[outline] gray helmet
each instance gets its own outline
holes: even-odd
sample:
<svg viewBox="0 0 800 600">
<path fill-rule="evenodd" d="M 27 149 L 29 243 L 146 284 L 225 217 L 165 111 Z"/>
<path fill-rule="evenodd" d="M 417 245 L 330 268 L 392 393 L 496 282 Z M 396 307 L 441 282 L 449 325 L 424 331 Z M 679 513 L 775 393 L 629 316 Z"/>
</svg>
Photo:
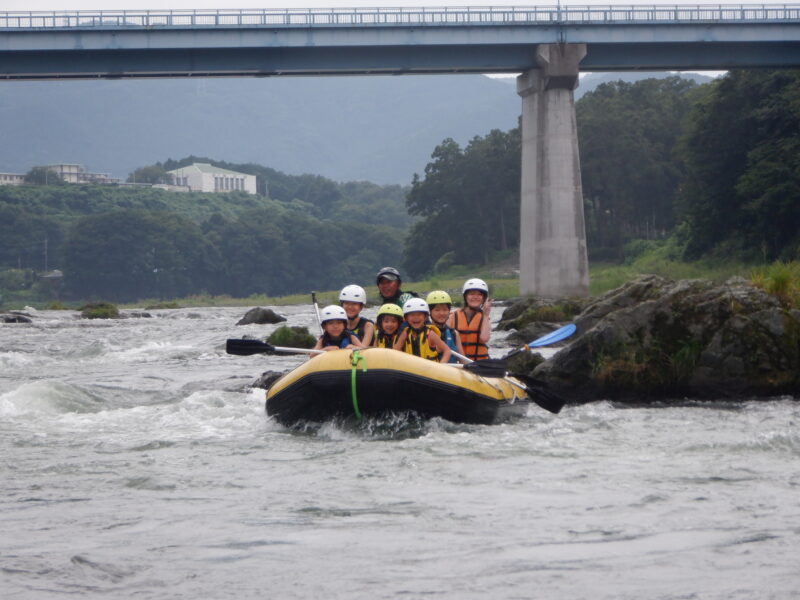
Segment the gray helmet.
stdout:
<svg viewBox="0 0 800 600">
<path fill-rule="evenodd" d="M 376 283 L 383 279 L 402 281 L 401 280 L 400 272 L 396 268 L 392 267 L 384 267 L 379 270 L 376 276 Z"/>
</svg>

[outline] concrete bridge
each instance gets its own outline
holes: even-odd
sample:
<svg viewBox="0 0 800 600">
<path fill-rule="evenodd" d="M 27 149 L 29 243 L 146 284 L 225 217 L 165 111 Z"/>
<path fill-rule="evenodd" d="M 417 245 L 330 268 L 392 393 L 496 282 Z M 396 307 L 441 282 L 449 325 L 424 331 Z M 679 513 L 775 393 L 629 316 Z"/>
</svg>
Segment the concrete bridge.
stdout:
<svg viewBox="0 0 800 600">
<path fill-rule="evenodd" d="M 517 90 L 522 99 L 522 154 L 520 266 L 520 293 L 552 296 L 588 294 L 588 270 L 573 93 L 580 71 L 625 70 L 723 70 L 740 67 L 800 67 L 800 5 L 757 5 L 609 6 L 194 10 L 39 12 L 0 13 L 0 80 L 104 78 L 319 75 L 453 73 L 519 73 Z"/>
</svg>

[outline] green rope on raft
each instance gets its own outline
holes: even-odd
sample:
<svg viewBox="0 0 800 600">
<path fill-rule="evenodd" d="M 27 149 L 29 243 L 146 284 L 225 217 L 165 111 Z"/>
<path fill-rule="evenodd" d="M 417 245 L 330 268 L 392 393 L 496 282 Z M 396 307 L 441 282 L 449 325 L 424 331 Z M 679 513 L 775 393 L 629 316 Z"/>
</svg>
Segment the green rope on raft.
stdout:
<svg viewBox="0 0 800 600">
<path fill-rule="evenodd" d="M 364 357 L 359 350 L 354 350 L 351 355 L 351 389 L 352 401 L 355 415 L 359 421 L 363 418 L 359 408 L 358 403 L 356 387 L 356 374 L 359 363 L 361 364 L 362 372 L 367 372 L 366 362 Z"/>
</svg>

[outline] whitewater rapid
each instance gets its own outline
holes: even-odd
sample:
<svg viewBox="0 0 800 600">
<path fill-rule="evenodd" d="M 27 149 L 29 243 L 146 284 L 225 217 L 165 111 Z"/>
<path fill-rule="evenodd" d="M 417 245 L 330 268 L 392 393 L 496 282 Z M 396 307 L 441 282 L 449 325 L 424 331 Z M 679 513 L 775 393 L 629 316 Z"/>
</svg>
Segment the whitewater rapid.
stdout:
<svg viewBox="0 0 800 600">
<path fill-rule="evenodd" d="M 288 431 L 265 417 L 263 391 L 248 386 L 264 370 L 288 370 L 305 357 L 226 356 L 226 337 L 265 336 L 276 326 L 234 326 L 247 308 L 151 310 L 153 317 L 89 322 L 68 311 L 37 311 L 32 324 L 0 324 L 0 594 L 3 599 L 92 598 L 380 598 L 749 599 L 800 598 L 800 465 L 799 404 L 790 398 L 650 407 L 621 407 L 605 401 L 567 408 L 558 416 L 533 407 L 526 418 L 498 426 L 463 426 L 440 421 L 367 422 L 360 425 L 328 425 L 308 431 Z M 293 325 L 313 326 L 312 310 L 304 306 L 275 308 Z M 493 353 L 501 355 L 502 336 L 497 336 Z"/>
</svg>

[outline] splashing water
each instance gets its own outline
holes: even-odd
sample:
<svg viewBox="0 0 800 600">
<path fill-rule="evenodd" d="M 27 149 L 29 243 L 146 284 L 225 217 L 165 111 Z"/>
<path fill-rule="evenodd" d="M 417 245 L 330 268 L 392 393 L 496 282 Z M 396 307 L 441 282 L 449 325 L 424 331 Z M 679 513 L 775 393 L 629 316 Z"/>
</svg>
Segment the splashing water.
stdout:
<svg viewBox="0 0 800 600">
<path fill-rule="evenodd" d="M 246 309 L 208 308 L 154 312 L 154 318 L 83 322 L 69 312 L 38 311 L 32 325 L 0 325 L 0 441 L 2 464 L 0 583 L 4 598 L 313 598 L 470 598 L 669 599 L 796 598 L 800 583 L 795 555 L 800 551 L 800 464 L 799 405 L 790 399 L 625 408 L 606 402 L 568 407 L 558 417 L 533 407 L 526 418 L 496 426 L 468 426 L 401 415 L 361 422 L 345 421 L 285 429 L 265 417 L 263 392 L 248 386 L 262 371 L 290 369 L 305 357 L 233 357 L 223 353 L 226 337 L 265 337 L 275 326 L 234 326 Z M 314 327 L 313 310 L 300 306 L 278 308 L 291 325 Z"/>
</svg>

